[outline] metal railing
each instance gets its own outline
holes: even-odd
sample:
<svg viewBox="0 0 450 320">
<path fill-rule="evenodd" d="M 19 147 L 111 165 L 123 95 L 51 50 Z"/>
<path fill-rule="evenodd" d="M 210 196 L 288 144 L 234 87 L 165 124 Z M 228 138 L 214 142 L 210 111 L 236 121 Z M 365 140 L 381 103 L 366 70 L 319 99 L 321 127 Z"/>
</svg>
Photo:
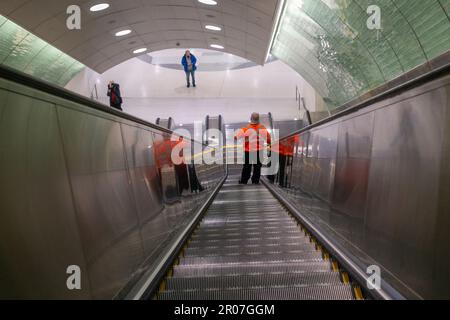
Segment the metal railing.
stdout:
<svg viewBox="0 0 450 320">
<path fill-rule="evenodd" d="M 303 98 L 297 84 L 296 89 L 296 102 L 298 102 L 298 109 L 300 113 L 300 118 L 305 124 L 305 115 L 306 117 L 307 123 L 308 125 L 312 125 L 313 124 L 310 111 L 309 110 L 306 105 L 304 97 Z"/>
</svg>

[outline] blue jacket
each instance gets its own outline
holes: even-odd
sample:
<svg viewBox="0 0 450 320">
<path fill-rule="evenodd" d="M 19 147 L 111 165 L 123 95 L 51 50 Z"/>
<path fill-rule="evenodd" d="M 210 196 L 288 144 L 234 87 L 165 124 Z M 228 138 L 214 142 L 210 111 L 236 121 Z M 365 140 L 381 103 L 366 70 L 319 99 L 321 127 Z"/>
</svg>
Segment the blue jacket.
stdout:
<svg viewBox="0 0 450 320">
<path fill-rule="evenodd" d="M 188 72 L 188 67 L 186 55 L 184 55 L 181 62 L 184 68 L 185 72 Z M 196 64 L 197 60 L 195 56 L 192 53 L 191 55 L 191 60 L 193 68 L 193 71 L 196 71 L 197 69 Z"/>
</svg>

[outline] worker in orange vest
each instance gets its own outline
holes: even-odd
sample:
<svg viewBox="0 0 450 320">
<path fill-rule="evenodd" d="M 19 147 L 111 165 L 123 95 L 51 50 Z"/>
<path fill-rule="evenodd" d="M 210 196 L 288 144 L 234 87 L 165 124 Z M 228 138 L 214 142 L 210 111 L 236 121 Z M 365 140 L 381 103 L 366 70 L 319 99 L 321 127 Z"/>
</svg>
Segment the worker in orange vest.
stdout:
<svg viewBox="0 0 450 320">
<path fill-rule="evenodd" d="M 252 178 L 252 184 L 259 184 L 260 180 L 262 164 L 261 159 L 263 151 L 266 147 L 265 142 L 270 148 L 271 139 L 270 135 L 266 128 L 260 122 L 260 117 L 258 113 L 252 113 L 251 120 L 249 125 L 239 130 L 235 136 L 235 140 L 244 138 L 245 163 L 243 167 L 241 179 L 238 183 L 243 184 L 247 184 L 250 177 Z M 253 167 L 253 176 L 251 176 L 252 172 L 252 165 Z"/>
</svg>

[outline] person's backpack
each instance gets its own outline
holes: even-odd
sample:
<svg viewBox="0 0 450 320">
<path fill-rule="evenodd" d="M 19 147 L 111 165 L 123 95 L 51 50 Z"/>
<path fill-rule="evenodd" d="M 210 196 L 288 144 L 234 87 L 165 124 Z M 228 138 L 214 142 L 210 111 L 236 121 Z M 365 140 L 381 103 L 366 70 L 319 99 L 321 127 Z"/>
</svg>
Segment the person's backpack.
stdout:
<svg viewBox="0 0 450 320">
<path fill-rule="evenodd" d="M 111 102 L 116 105 L 118 104 L 122 104 L 122 99 L 117 93 L 118 86 L 114 85 L 111 90 Z"/>
<path fill-rule="evenodd" d="M 111 102 L 112 104 L 116 104 L 117 102 L 117 98 L 116 94 L 114 90 L 114 88 L 112 88 L 111 91 Z"/>
</svg>

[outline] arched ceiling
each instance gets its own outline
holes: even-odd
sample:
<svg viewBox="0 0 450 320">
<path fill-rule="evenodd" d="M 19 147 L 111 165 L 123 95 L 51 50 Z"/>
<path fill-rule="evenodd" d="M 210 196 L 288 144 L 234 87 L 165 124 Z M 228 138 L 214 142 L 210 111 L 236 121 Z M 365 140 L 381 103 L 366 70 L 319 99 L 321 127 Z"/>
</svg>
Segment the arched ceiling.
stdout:
<svg viewBox="0 0 450 320">
<path fill-rule="evenodd" d="M 135 56 L 132 52 L 136 48 L 147 47 L 149 52 L 176 47 L 178 42 L 181 48 L 208 48 L 211 43 L 223 44 L 226 51 L 260 64 L 264 63 L 275 28 L 277 32 L 271 49 L 272 54 L 292 67 L 310 83 L 332 108 L 338 107 L 394 80 L 400 82 L 411 69 L 417 74 L 431 69 L 436 66 L 436 57 L 441 64 L 450 61 L 450 0 L 217 0 L 218 6 L 205 5 L 193 0 L 0 0 L 0 14 L 11 20 L 1 19 L 0 63 L 7 61 L 9 65 L 23 64 L 31 74 L 39 76 L 43 73 L 48 78 L 57 73 L 46 69 L 61 71 L 58 83 L 63 83 L 80 68 L 79 62 L 101 73 L 110 68 Z M 82 9 L 82 30 L 70 32 L 66 27 L 66 7 L 77 3 Z M 367 7 L 377 5 L 381 11 L 381 30 L 369 30 Z M 89 11 L 91 5 L 107 1 L 111 6 L 107 10 L 95 13 Z M 132 34 L 119 38 L 114 36 L 115 32 L 126 28 L 132 29 Z M 14 29 L 13 21 L 44 40 L 40 41 L 23 30 Z M 203 27 L 207 24 L 219 25 L 223 29 L 218 32 L 208 31 Z M 284 9 L 281 19 L 277 25 L 277 14 L 283 3 Z M 11 29 L 10 37 L 3 37 L 6 29 Z"/>
<path fill-rule="evenodd" d="M 176 47 L 187 48 L 208 48 L 212 44 L 219 44 L 225 47 L 225 51 L 242 57 L 260 64 L 264 64 L 271 39 L 276 18 L 276 13 L 280 0 L 217 0 L 217 6 L 204 5 L 196 0 L 69 0 L 0 0 L 0 14 L 14 22 L 85 65 L 101 73 L 114 66 L 135 56 L 133 50 L 143 47 L 148 48 L 148 52 Z M 79 5 L 82 10 L 80 31 L 67 30 L 66 23 L 67 16 L 66 12 L 68 5 Z M 98 12 L 89 12 L 92 5 L 105 2 L 111 5 L 108 9 Z M 132 34 L 117 38 L 114 33 L 124 29 L 132 29 Z M 204 28 L 206 24 L 221 26 L 222 31 L 209 31 Z"/>
<path fill-rule="evenodd" d="M 338 107 L 354 99 L 403 75 L 419 66 L 426 66 L 423 70 L 431 70 L 434 66 L 432 62 L 434 58 L 441 57 L 440 63 L 450 63 L 450 0 L 286 0 L 285 8 L 272 49 L 272 54 L 292 67 L 306 79 L 332 107 Z M 367 22 L 370 16 L 367 11 L 370 5 L 379 6 L 381 15 L 381 30 L 369 30 Z"/>
</svg>

